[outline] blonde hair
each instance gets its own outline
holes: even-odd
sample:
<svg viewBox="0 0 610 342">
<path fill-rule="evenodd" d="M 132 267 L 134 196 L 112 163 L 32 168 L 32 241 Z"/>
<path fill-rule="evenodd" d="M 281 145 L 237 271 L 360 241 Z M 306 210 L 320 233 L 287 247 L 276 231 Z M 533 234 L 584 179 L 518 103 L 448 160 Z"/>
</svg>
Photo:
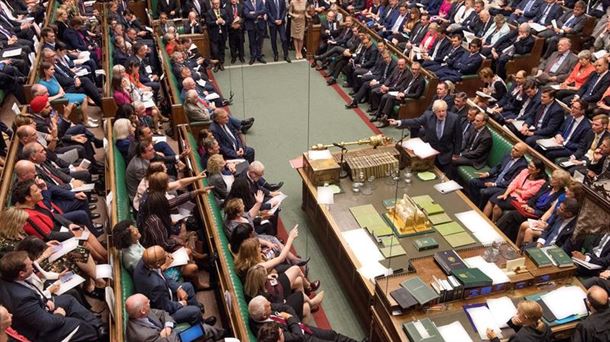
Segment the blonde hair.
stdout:
<svg viewBox="0 0 610 342">
<path fill-rule="evenodd" d="M 244 207 L 243 200 L 240 198 L 232 198 L 228 200 L 227 200 L 225 204 L 224 211 L 227 218 L 228 219 L 233 219 L 237 217 L 241 212 L 243 207 Z"/>
<path fill-rule="evenodd" d="M 207 167 L 208 174 L 212 175 L 213 174 L 221 173 L 222 169 L 224 168 L 223 161 L 224 161 L 223 156 L 219 154 L 216 154 L 209 157 Z"/>
<path fill-rule="evenodd" d="M 239 248 L 239 250 L 235 259 L 235 269 L 239 275 L 246 275 L 247 271 L 252 267 L 264 261 L 260 253 L 260 244 L 257 238 L 249 238 L 244 240 Z"/>
<path fill-rule="evenodd" d="M 564 188 L 570 185 L 571 179 L 570 173 L 566 171 L 561 169 L 558 169 L 554 171 L 553 170 L 552 177 L 553 178 L 557 179 L 560 183 L 560 188 Z"/>
<path fill-rule="evenodd" d="M 267 271 L 265 267 L 261 265 L 256 265 L 248 269 L 245 281 L 244 288 L 244 294 L 247 296 L 252 298 L 256 296 L 265 292 L 265 285 L 267 278 Z"/>
<path fill-rule="evenodd" d="M 128 138 L 130 134 L 130 129 L 132 125 L 131 121 L 125 118 L 121 118 L 116 120 L 113 126 L 113 137 L 115 140 L 124 139 Z"/>
<path fill-rule="evenodd" d="M 522 315 L 524 319 L 524 325 L 530 326 L 534 328 L 539 331 L 543 331 L 545 329 L 545 325 L 542 319 L 543 311 L 541 307 L 537 302 L 533 301 L 523 301 L 518 304 L 518 310 Z"/>
<path fill-rule="evenodd" d="M 3 227 L 0 231 L 0 237 L 7 239 L 17 239 L 21 235 L 25 235 L 23 228 L 29 217 L 28 213 L 25 210 L 14 207 L 10 207 L 1 212 L 0 218 L 3 223 Z"/>
</svg>

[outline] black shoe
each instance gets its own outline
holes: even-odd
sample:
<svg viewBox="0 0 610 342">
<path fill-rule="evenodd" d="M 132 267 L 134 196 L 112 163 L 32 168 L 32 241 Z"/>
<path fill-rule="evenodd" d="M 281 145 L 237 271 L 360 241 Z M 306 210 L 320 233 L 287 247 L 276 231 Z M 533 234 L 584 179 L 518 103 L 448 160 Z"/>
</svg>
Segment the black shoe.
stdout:
<svg viewBox="0 0 610 342">
<path fill-rule="evenodd" d="M 97 209 L 97 205 L 92 203 L 90 205 L 89 203 L 89 207 L 88 205 L 89 210 L 93 210 Z"/>
<path fill-rule="evenodd" d="M 210 317 L 204 319 L 203 322 L 211 326 L 214 326 L 216 324 L 217 320 L 218 319 L 214 316 L 210 316 Z"/>
<path fill-rule="evenodd" d="M 310 257 L 308 257 L 308 258 L 304 260 L 302 258 L 301 261 L 297 262 L 296 265 L 296 266 L 300 266 L 299 267 L 307 265 L 307 264 L 310 260 Z"/>
<path fill-rule="evenodd" d="M 242 123 L 241 128 L 241 132 L 244 134 L 246 134 L 249 129 L 253 126 L 253 122 L 248 122 L 246 123 Z"/>
<path fill-rule="evenodd" d="M 375 108 L 371 108 L 370 106 L 367 110 L 367 113 L 373 113 L 377 111 L 377 109 Z"/>
<path fill-rule="evenodd" d="M 89 296 L 89 297 L 103 301 L 105 301 L 105 288 L 103 288 L 95 287 L 95 288 L 93 291 L 89 292 L 85 292 L 85 295 Z"/>
<path fill-rule="evenodd" d="M 278 183 L 274 184 L 270 183 L 266 183 L 264 187 L 270 191 L 276 191 L 280 189 L 283 185 L 284 183 L 285 182 L 281 181 Z"/>
<path fill-rule="evenodd" d="M 89 202 L 97 202 L 98 200 L 98 196 L 94 195 L 90 195 L 89 200 Z"/>
<path fill-rule="evenodd" d="M 379 120 L 380 122 L 377 126 L 377 128 L 384 128 L 389 126 L 389 123 L 386 116 L 384 116 Z"/>
<path fill-rule="evenodd" d="M 219 69 L 222 71 L 224 71 L 225 70 L 224 65 L 224 63 L 220 63 L 219 65 Z"/>
<path fill-rule="evenodd" d="M 376 116 L 369 118 L 369 122 L 376 122 L 380 119 Z"/>
<path fill-rule="evenodd" d="M 98 341 L 102 342 L 109 341 L 109 332 L 108 328 L 104 325 L 97 327 Z M 105 300 L 105 297 L 104 299 L 101 300 Z"/>
<path fill-rule="evenodd" d="M 284 59 L 287 63 L 291 63 L 291 59 L 287 56 L 285 56 Z"/>
<path fill-rule="evenodd" d="M 239 61 L 242 63 L 245 63 L 245 61 L 244 57 L 239 57 Z"/>
<path fill-rule="evenodd" d="M 346 110 L 347 109 L 351 109 L 356 108 L 358 107 L 357 103 L 353 102 L 350 103 L 345 105 Z"/>
<path fill-rule="evenodd" d="M 263 64 L 266 64 L 267 63 L 265 59 L 261 57 L 260 57 L 256 60 L 259 62 Z"/>
<path fill-rule="evenodd" d="M 318 66 L 315 60 L 313 60 L 315 61 L 311 63 L 310 66 L 312 68 L 316 68 Z"/>
<path fill-rule="evenodd" d="M 237 58 L 236 57 L 232 57 L 231 60 L 231 64 L 234 64 L 236 62 Z"/>
<path fill-rule="evenodd" d="M 246 123 L 244 124 L 250 124 L 254 122 L 255 120 L 255 118 L 254 117 L 250 117 L 250 118 L 242 120 L 241 124 L 242 122 L 242 124 Z"/>
<path fill-rule="evenodd" d="M 253 65 L 255 63 L 255 59 L 253 58 L 250 59 L 248 64 L 251 65 Z"/>
<path fill-rule="evenodd" d="M 220 64 L 216 64 L 213 68 L 213 72 L 218 72 L 219 68 L 220 68 L 219 65 Z"/>
<path fill-rule="evenodd" d="M 94 138 L 93 141 L 95 147 L 98 148 L 102 148 L 103 146 L 103 141 L 102 139 Z"/>
<path fill-rule="evenodd" d="M 274 56 L 274 62 L 275 62 L 279 61 L 279 57 L 276 53 Z"/>
<path fill-rule="evenodd" d="M 327 83 L 328 86 L 332 85 L 337 83 L 337 81 L 332 77 L 328 79 L 326 83 Z"/>
<path fill-rule="evenodd" d="M 356 94 L 356 91 L 352 91 L 347 94 L 351 96 L 352 96 Z"/>
<path fill-rule="evenodd" d="M 222 107 L 230 106 L 233 103 L 229 100 L 223 99 L 222 103 Z"/>
<path fill-rule="evenodd" d="M 98 213 L 91 213 L 90 218 L 92 219 L 96 219 L 100 217 L 101 215 Z"/>
</svg>

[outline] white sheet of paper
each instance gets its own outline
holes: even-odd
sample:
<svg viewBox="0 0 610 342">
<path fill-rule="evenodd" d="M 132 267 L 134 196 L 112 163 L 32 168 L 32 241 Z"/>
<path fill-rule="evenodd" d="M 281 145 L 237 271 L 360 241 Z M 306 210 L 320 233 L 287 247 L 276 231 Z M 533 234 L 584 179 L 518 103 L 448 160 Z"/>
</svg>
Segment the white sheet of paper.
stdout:
<svg viewBox="0 0 610 342">
<path fill-rule="evenodd" d="M 90 54 L 92 54 L 88 51 L 83 51 L 79 52 L 79 53 L 77 57 L 79 59 L 86 58 L 90 58 Z"/>
<path fill-rule="evenodd" d="M 97 69 L 96 71 L 95 69 L 95 74 L 96 76 L 100 75 L 104 75 L 105 76 L 106 74 L 104 70 L 102 69 Z"/>
<path fill-rule="evenodd" d="M 2 57 L 4 58 L 8 58 L 17 56 L 21 55 L 22 49 L 20 48 L 16 49 L 14 49 L 8 50 L 3 52 Z"/>
<path fill-rule="evenodd" d="M 572 261 L 577 264 L 581 266 L 590 270 L 595 270 L 602 269 L 602 266 L 588 262 L 572 257 Z"/>
<path fill-rule="evenodd" d="M 456 321 L 450 324 L 442 326 L 437 326 L 437 328 L 442 337 L 445 341 L 466 342 L 472 342 L 472 340 L 465 329 L 459 321 Z"/>
<path fill-rule="evenodd" d="M 18 104 L 17 103 L 16 101 L 15 103 L 13 103 L 12 107 L 12 111 L 17 115 L 21 114 L 21 111 Z"/>
<path fill-rule="evenodd" d="M 480 214 L 473 210 L 468 211 L 455 214 L 456 218 L 470 231 L 474 234 L 476 239 L 484 246 L 489 246 L 495 241 L 503 241 L 503 238 L 499 234 Z"/>
<path fill-rule="evenodd" d="M 62 242 L 57 246 L 53 247 L 54 252 L 53 253 L 48 259 L 51 263 L 55 261 L 78 247 L 78 240 L 75 238 L 71 238 Z"/>
<path fill-rule="evenodd" d="M 403 142 L 403 147 L 412 151 L 417 157 L 424 159 L 437 155 L 440 152 L 433 148 L 432 148 L 430 144 L 425 142 L 420 138 L 412 138 Z"/>
<path fill-rule="evenodd" d="M 475 34 L 467 31 L 463 31 L 465 39 L 469 44 L 476 36 Z"/>
<path fill-rule="evenodd" d="M 560 90 L 561 88 L 562 87 L 558 84 L 553 84 L 555 85 L 550 85 L 550 89 L 551 88 L 555 90 Z"/>
<path fill-rule="evenodd" d="M 496 334 L 501 340 L 502 336 L 501 331 L 499 327 L 496 323 L 492 316 L 491 311 L 485 305 L 480 307 L 475 307 L 466 309 L 474 325 L 477 332 L 482 340 L 489 340 L 487 336 L 486 332 L 488 328 L 493 329 L 496 333 Z"/>
<path fill-rule="evenodd" d="M 79 163 L 79 167 L 84 169 L 88 169 L 91 164 L 91 162 L 87 159 L 82 159 L 80 165 Z"/>
<path fill-rule="evenodd" d="M 150 32 L 153 33 L 154 32 L 152 28 L 148 26 L 145 26 L 145 29 Z"/>
<path fill-rule="evenodd" d="M 109 264 L 100 264 L 96 265 L 96 279 L 101 279 L 106 278 L 111 279 L 113 278 L 112 273 L 112 266 Z"/>
<path fill-rule="evenodd" d="M 437 191 L 443 194 L 445 194 L 450 193 L 454 191 L 463 189 L 463 188 L 460 184 L 453 180 L 437 184 L 433 186 Z"/>
<path fill-rule="evenodd" d="M 525 121 L 523 120 L 513 120 L 512 123 L 514 127 L 518 130 L 522 130 L 521 129 Z"/>
<path fill-rule="evenodd" d="M 561 166 L 565 168 L 566 168 L 577 165 L 578 164 L 576 164 L 571 160 L 568 160 L 561 162 L 560 165 Z"/>
<path fill-rule="evenodd" d="M 395 97 L 397 96 L 399 92 L 397 91 L 392 91 L 388 92 L 388 95 L 391 96 Z"/>
<path fill-rule="evenodd" d="M 83 68 L 84 69 L 79 69 L 75 74 L 80 77 L 83 77 L 89 74 L 89 71 L 88 70 Z"/>
<path fill-rule="evenodd" d="M 392 271 L 382 265 L 377 261 L 370 261 L 362 266 L 357 270 L 362 276 L 372 282 L 373 282 L 375 277 L 383 275 L 386 276 L 391 275 Z"/>
<path fill-rule="evenodd" d="M 227 188 L 227 192 L 229 192 L 231 189 L 235 179 L 236 178 L 232 175 L 222 175 L 223 180 Z"/>
<path fill-rule="evenodd" d="M 541 32 L 548 29 L 547 28 L 547 27 L 543 25 L 537 23 L 531 22 L 533 23 L 529 23 L 530 27 L 537 32 Z"/>
<path fill-rule="evenodd" d="M 317 203 L 320 204 L 334 204 L 334 194 L 332 188 L 327 186 L 321 186 L 317 187 Z"/>
<path fill-rule="evenodd" d="M 205 87 L 206 83 L 206 81 L 204 80 L 200 79 L 195 82 L 202 87 Z"/>
<path fill-rule="evenodd" d="M 170 265 L 169 267 L 173 267 L 185 265 L 189 262 L 189 258 L 186 249 L 182 247 L 172 253 L 173 261 Z"/>
<path fill-rule="evenodd" d="M 372 239 L 369 233 L 364 228 L 360 228 L 342 232 L 343 237 L 356 257 L 363 266 L 373 261 L 380 261 L 385 259 L 379 250 L 376 243 Z"/>
<path fill-rule="evenodd" d="M 540 139 L 536 140 L 536 144 L 545 150 L 563 147 L 563 145 L 557 143 L 554 137 L 550 137 L 552 138 Z"/>
<path fill-rule="evenodd" d="M 53 285 L 55 284 L 59 284 L 60 288 L 56 294 L 61 295 L 84 282 L 85 280 L 84 278 L 77 274 L 73 274 L 73 275 L 69 281 L 65 282 L 65 283 L 61 281 L 61 279 L 57 280 Z"/>
<path fill-rule="evenodd" d="M 170 214 L 171 220 L 175 223 L 180 221 L 192 215 L 173 214 Z"/>
<path fill-rule="evenodd" d="M 152 69 L 150 65 L 146 65 L 148 66 L 145 66 L 145 72 L 148 74 L 152 74 Z"/>
<path fill-rule="evenodd" d="M 587 315 L 587 310 L 584 301 L 586 294 L 583 289 L 577 286 L 564 286 L 541 296 L 541 298 L 557 319 L 562 319 L 572 315 Z"/>
<path fill-rule="evenodd" d="M 496 264 L 485 261 L 482 256 L 478 256 L 469 258 L 463 260 L 469 267 L 474 268 L 478 268 L 487 276 L 492 279 L 492 284 L 494 285 L 511 282 L 509 278 Z"/>
<path fill-rule="evenodd" d="M 193 42 L 189 48 L 189 51 L 191 51 L 198 48 L 197 47 Z"/>
<path fill-rule="evenodd" d="M 82 236 L 76 237 L 75 238 L 80 241 L 84 241 L 88 240 L 89 236 L 90 236 L 90 232 L 88 231 L 83 231 L 81 235 Z"/>
<path fill-rule="evenodd" d="M 503 296 L 505 297 L 487 299 L 487 305 L 492 314 L 494 319 L 500 328 L 506 328 L 509 326 L 505 323 L 510 319 L 517 313 L 517 309 L 512 301 L 509 297 Z"/>
<path fill-rule="evenodd" d="M 605 50 L 601 50 L 597 51 L 592 54 L 596 60 L 599 59 L 603 58 L 608 52 Z"/>
<path fill-rule="evenodd" d="M 153 136 L 152 139 L 153 143 L 155 144 L 159 142 L 167 142 L 167 136 Z"/>
<path fill-rule="evenodd" d="M 191 216 L 194 208 L 195 208 L 196 204 L 194 202 L 190 201 L 184 203 L 177 208 L 179 213 L 183 215 L 186 215 Z"/>
<path fill-rule="evenodd" d="M 72 192 L 90 192 L 95 189 L 95 184 L 83 184 L 82 186 L 75 188 L 71 189 Z"/>
<path fill-rule="evenodd" d="M 105 299 L 109 310 L 112 317 L 114 318 L 115 314 L 114 315 L 115 298 L 113 288 L 109 286 L 105 288 Z"/>
<path fill-rule="evenodd" d="M 208 101 L 210 101 L 220 98 L 219 94 L 215 93 L 211 93 L 207 95 L 206 94 L 205 99 Z"/>
<path fill-rule="evenodd" d="M 323 160 L 332 159 L 333 157 L 331 153 L 328 149 L 324 149 L 326 150 L 312 150 L 308 151 L 308 156 L 310 160 Z"/>
</svg>

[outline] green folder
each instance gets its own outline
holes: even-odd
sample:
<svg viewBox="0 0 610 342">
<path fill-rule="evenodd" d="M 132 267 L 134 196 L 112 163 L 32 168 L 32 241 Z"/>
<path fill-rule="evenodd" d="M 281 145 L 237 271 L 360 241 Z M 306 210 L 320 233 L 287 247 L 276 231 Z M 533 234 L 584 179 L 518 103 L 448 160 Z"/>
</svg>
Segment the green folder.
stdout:
<svg viewBox="0 0 610 342">
<path fill-rule="evenodd" d="M 438 243 L 434 238 L 430 237 L 424 237 L 426 238 L 414 239 L 413 243 L 418 251 L 421 251 L 431 249 L 438 248 Z"/>
<path fill-rule="evenodd" d="M 443 236 L 464 232 L 464 230 L 460 224 L 454 221 L 437 225 L 434 226 L 437 231 Z"/>
<path fill-rule="evenodd" d="M 437 177 L 435 173 L 428 171 L 424 171 L 426 172 L 421 172 L 417 173 L 417 177 L 423 181 L 428 181 L 436 179 Z"/>
<path fill-rule="evenodd" d="M 399 243 L 398 238 L 392 235 L 390 236 L 384 236 L 378 237 L 378 240 L 380 244 L 384 247 L 394 246 L 395 245 L 399 245 Z"/>
<path fill-rule="evenodd" d="M 402 247 L 401 245 L 396 245 L 392 246 L 384 247 L 380 248 L 380 251 L 385 258 L 387 259 L 393 257 L 404 255 L 406 254 L 406 252 Z"/>
<path fill-rule="evenodd" d="M 475 243 L 477 242 L 466 232 L 464 230 L 463 232 L 444 236 L 445 240 L 454 248 L 455 248 Z"/>
<path fill-rule="evenodd" d="M 421 209 L 425 211 L 428 216 L 444 212 L 444 209 L 438 204 L 428 195 L 424 195 L 420 196 L 412 197 L 412 199 Z"/>
<path fill-rule="evenodd" d="M 391 228 L 379 214 L 376 210 L 373 205 L 369 204 L 368 205 L 364 205 L 350 208 L 350 211 L 360 226 L 367 229 L 370 233 L 376 236 L 384 236 L 394 234 Z"/>
<path fill-rule="evenodd" d="M 562 248 L 558 247 L 554 247 L 546 249 L 547 255 L 548 255 L 554 260 L 558 267 L 562 268 L 563 267 L 569 267 L 573 265 L 574 264 L 571 258 Z"/>
<path fill-rule="evenodd" d="M 437 225 L 445 223 L 450 222 L 452 221 L 450 217 L 445 213 L 439 213 L 441 214 L 437 214 L 428 216 L 428 218 L 433 225 Z"/>
</svg>

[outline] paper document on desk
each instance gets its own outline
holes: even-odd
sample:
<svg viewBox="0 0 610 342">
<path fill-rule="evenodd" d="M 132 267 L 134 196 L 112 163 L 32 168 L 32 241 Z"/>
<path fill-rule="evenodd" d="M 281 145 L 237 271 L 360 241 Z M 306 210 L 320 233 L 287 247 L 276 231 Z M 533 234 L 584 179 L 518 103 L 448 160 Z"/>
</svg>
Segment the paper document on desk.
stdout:
<svg viewBox="0 0 610 342">
<path fill-rule="evenodd" d="M 497 298 L 487 299 L 487 305 L 492 314 L 495 321 L 500 328 L 507 328 L 508 326 L 506 322 L 510 319 L 517 313 L 517 309 L 514 304 L 512 300 L 508 297 L 504 296 L 504 297 Z"/>
<path fill-rule="evenodd" d="M 83 77 L 89 74 L 90 72 L 86 69 L 82 68 L 78 70 L 75 74 L 80 77 Z"/>
<path fill-rule="evenodd" d="M 215 93 L 212 93 L 207 95 L 206 94 L 205 99 L 208 101 L 212 101 L 217 99 L 220 98 L 219 94 Z"/>
<path fill-rule="evenodd" d="M 189 262 L 189 257 L 187 253 L 186 248 L 182 247 L 172 253 L 173 261 L 168 268 L 185 265 Z"/>
<path fill-rule="evenodd" d="M 547 27 L 543 25 L 533 22 L 531 23 L 529 23 L 531 29 L 532 29 L 537 32 L 541 32 L 548 29 L 547 28 Z"/>
<path fill-rule="evenodd" d="M 471 268 L 477 268 L 487 276 L 492 279 L 492 284 L 494 285 L 511 282 L 510 281 L 509 277 L 494 263 L 487 262 L 482 256 L 473 257 L 464 259 L 464 262 Z"/>
<path fill-rule="evenodd" d="M 78 274 L 71 273 L 68 277 L 64 276 L 62 277 L 51 285 L 59 285 L 59 289 L 56 293 L 56 295 L 61 295 L 70 290 L 74 288 L 84 282 L 86 280 Z M 48 288 L 44 291 L 48 291 Z"/>
<path fill-rule="evenodd" d="M 455 215 L 462 224 L 475 235 L 476 239 L 484 246 L 490 246 L 493 242 L 498 241 L 503 241 L 503 239 L 496 230 L 492 227 L 488 221 L 483 218 L 480 214 L 473 210 L 463 212 L 455 214 Z"/>
<path fill-rule="evenodd" d="M 424 159 L 435 156 L 440 152 L 436 150 L 429 144 L 425 142 L 420 138 L 413 138 L 403 142 L 403 147 L 412 151 L 418 157 Z"/>
<path fill-rule="evenodd" d="M 16 49 L 14 49 L 8 50 L 3 52 L 2 57 L 3 58 L 8 58 L 17 56 L 21 55 L 22 49 L 20 48 Z"/>
<path fill-rule="evenodd" d="M 467 308 L 466 311 L 470 317 L 471 321 L 480 337 L 483 340 L 489 340 L 486 332 L 488 328 L 494 330 L 497 336 L 502 340 L 502 334 L 499 326 L 495 321 L 489 308 L 485 306 L 475 307 Z"/>
<path fill-rule="evenodd" d="M 522 127 L 525 122 L 524 120 L 514 120 L 511 122 L 516 129 L 520 131 Z"/>
<path fill-rule="evenodd" d="M 365 278 L 374 283 L 374 278 L 378 276 L 387 276 L 392 274 L 392 271 L 382 265 L 377 261 L 372 261 L 360 267 L 357 271 Z"/>
<path fill-rule="evenodd" d="M 68 253 L 72 251 L 78 247 L 78 240 L 75 238 L 71 238 L 66 240 L 65 240 L 58 245 L 50 248 L 53 248 L 53 253 L 48 259 L 50 263 L 51 263 L 57 260 Z"/>
<path fill-rule="evenodd" d="M 472 340 L 463 326 L 458 320 L 452 323 L 447 325 L 436 327 L 445 341 L 473 342 Z"/>
<path fill-rule="evenodd" d="M 269 214 L 273 215 L 279 207 L 284 199 L 288 198 L 287 197 L 285 194 L 280 192 L 280 194 L 273 197 L 269 200 L 270 201 L 265 202 L 271 204 L 272 208 L 269 210 Z"/>
<path fill-rule="evenodd" d="M 599 59 L 603 58 L 608 52 L 605 50 L 601 50 L 597 51 L 592 54 L 596 60 Z"/>
<path fill-rule="evenodd" d="M 595 270 L 602 269 L 602 266 L 585 261 L 574 257 L 572 257 L 572 261 L 577 264 L 587 269 L 591 270 Z"/>
<path fill-rule="evenodd" d="M 72 188 L 71 191 L 74 192 L 90 192 L 94 190 L 95 186 L 95 184 L 84 184 L 81 186 L 76 188 Z"/>
<path fill-rule="evenodd" d="M 562 148 L 564 146 L 561 144 L 557 143 L 557 142 L 554 137 L 549 138 L 545 139 L 540 139 L 536 140 L 537 145 L 541 147 L 541 148 L 545 150 Z"/>
<path fill-rule="evenodd" d="M 100 264 L 96 265 L 96 279 L 102 279 L 107 278 L 112 279 L 112 265 L 108 264 Z"/>
<path fill-rule="evenodd" d="M 328 149 L 324 149 L 326 150 L 312 150 L 308 151 L 308 156 L 310 160 L 323 160 L 332 159 L 333 157 L 331 153 Z"/>
<path fill-rule="evenodd" d="M 587 308 L 584 302 L 586 295 L 585 291 L 581 288 L 577 286 L 564 286 L 541 296 L 541 298 L 557 319 L 560 320 L 572 315 L 587 315 Z"/>
<path fill-rule="evenodd" d="M 369 233 L 365 229 L 360 228 L 342 232 L 342 235 L 353 253 L 362 265 L 366 265 L 372 261 L 380 261 L 385 259 L 378 249 L 376 243 L 372 239 Z"/>
<path fill-rule="evenodd" d="M 463 187 L 455 181 L 454 180 L 450 180 L 445 182 L 434 185 L 434 188 L 439 192 L 443 194 L 445 194 L 450 193 L 454 191 L 463 189 Z"/>
</svg>

